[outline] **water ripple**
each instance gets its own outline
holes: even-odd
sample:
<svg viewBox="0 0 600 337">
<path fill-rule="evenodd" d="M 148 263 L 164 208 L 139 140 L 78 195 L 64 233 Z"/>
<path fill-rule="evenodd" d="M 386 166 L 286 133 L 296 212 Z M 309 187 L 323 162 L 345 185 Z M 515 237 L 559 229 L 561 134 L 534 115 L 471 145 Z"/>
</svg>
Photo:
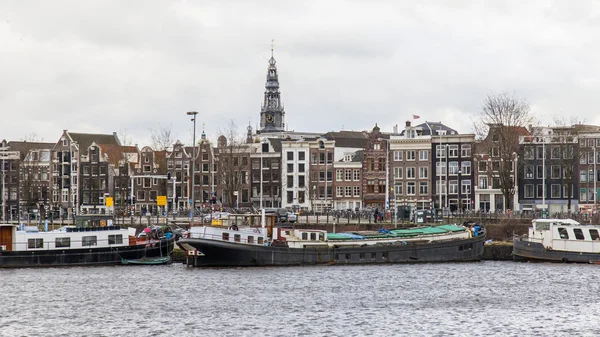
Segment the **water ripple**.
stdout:
<svg viewBox="0 0 600 337">
<path fill-rule="evenodd" d="M 585 336 L 597 335 L 598 327 L 600 287 L 597 281 L 598 266 L 499 262 L 445 264 L 309 267 L 196 269 L 176 264 L 165 266 L 146 266 L 0 270 L 0 302 L 4 311 L 0 317 L 0 336 L 234 336 Z"/>
</svg>

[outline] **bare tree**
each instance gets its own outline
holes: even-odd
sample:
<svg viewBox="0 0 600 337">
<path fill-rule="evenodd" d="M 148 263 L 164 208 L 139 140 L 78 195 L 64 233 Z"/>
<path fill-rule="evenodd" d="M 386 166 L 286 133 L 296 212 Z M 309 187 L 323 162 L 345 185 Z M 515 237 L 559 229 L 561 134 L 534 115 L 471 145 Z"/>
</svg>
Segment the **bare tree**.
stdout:
<svg viewBox="0 0 600 337">
<path fill-rule="evenodd" d="M 124 128 L 126 129 L 120 129 L 118 133 L 118 135 L 119 141 L 122 146 L 129 146 L 133 145 L 133 140 L 131 136 L 129 135 L 128 130 L 128 129 Z"/>
<path fill-rule="evenodd" d="M 151 135 L 151 140 L 152 144 L 151 145 L 154 150 L 160 151 L 169 150 L 173 144 L 174 140 L 172 134 L 172 124 L 166 125 L 159 124 L 157 129 L 150 128 L 149 130 Z"/>
<path fill-rule="evenodd" d="M 560 165 L 554 165 L 560 168 L 563 174 L 561 175 L 566 191 L 571 191 L 566 194 L 568 211 L 571 211 L 572 201 L 574 196 L 572 192 L 575 184 L 576 179 L 579 179 L 578 173 L 582 154 L 578 149 L 577 137 L 579 133 L 585 131 L 584 123 L 585 119 L 581 119 L 575 116 L 570 116 L 569 121 L 564 117 L 555 119 L 555 126 L 552 138 L 550 140 L 551 145 L 550 148 L 550 158 L 561 158 Z M 551 176 L 557 176 L 551 172 Z M 594 180 L 596 174 L 594 171 Z"/>
<path fill-rule="evenodd" d="M 514 166 L 515 159 L 519 151 L 519 138 L 529 134 L 526 128 L 533 125 L 534 121 L 529 104 L 526 100 L 507 93 L 489 94 L 484 100 L 480 111 L 476 114 L 473 126 L 476 136 L 482 141 L 477 145 L 476 154 L 487 164 L 480 164 L 485 165 L 487 173 L 492 179 L 492 187 L 500 189 L 503 196 L 506 207 L 511 206 L 515 192 L 515 182 L 512 178 L 517 176 L 514 170 L 519 171 Z"/>
<path fill-rule="evenodd" d="M 248 159 L 244 162 L 243 157 L 249 157 L 249 149 L 245 142 L 245 139 L 239 131 L 235 122 L 231 120 L 226 128 L 222 133 L 217 142 L 218 157 L 217 162 L 218 167 L 217 172 L 222 190 L 222 195 L 227 196 L 227 201 L 230 207 L 235 206 L 236 194 L 240 195 L 242 186 L 244 185 L 242 176 L 247 169 Z M 246 165 L 242 164 L 246 161 Z"/>
</svg>

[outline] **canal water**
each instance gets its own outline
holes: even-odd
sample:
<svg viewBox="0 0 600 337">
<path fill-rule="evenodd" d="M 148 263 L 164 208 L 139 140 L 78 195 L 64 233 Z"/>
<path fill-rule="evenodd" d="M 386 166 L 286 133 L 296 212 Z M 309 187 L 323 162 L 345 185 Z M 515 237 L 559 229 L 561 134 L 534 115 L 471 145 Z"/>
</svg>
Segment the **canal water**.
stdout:
<svg viewBox="0 0 600 337">
<path fill-rule="evenodd" d="M 539 264 L 487 261 L 478 263 L 401 265 L 257 268 L 196 269 L 177 264 L 162 266 L 130 266 L 0 270 L 0 336 L 381 336 L 596 336 L 600 334 L 600 265 Z"/>
</svg>

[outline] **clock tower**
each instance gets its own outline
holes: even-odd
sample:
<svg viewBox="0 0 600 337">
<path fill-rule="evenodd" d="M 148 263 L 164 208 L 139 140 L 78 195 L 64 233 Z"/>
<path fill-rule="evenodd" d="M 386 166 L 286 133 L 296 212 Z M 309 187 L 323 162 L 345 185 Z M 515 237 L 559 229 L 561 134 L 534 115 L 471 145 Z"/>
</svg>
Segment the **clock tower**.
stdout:
<svg viewBox="0 0 600 337">
<path fill-rule="evenodd" d="M 280 97 L 278 77 L 276 62 L 273 56 L 273 43 L 270 48 L 272 53 L 267 72 L 265 89 L 263 102 L 261 107 L 260 120 L 260 132 L 282 132 L 286 130 L 284 129 L 285 123 L 285 111 Z"/>
</svg>

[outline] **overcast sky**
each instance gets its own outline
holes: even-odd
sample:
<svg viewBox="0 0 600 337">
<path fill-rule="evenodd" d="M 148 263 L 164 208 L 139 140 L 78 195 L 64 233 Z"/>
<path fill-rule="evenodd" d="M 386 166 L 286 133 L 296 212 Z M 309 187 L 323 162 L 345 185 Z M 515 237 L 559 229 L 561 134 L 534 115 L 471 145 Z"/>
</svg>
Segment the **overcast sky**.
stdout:
<svg viewBox="0 0 600 337">
<path fill-rule="evenodd" d="M 464 133 L 472 131 L 470 120 L 488 93 L 507 91 L 528 99 L 534 112 L 550 124 L 554 117 L 575 115 L 591 124 L 599 124 L 600 78 L 599 66 L 600 4 L 596 1 L 484 1 L 196 1 L 0 1 L 0 114 L 0 139 L 19 140 L 34 132 L 46 141 L 56 142 L 64 128 L 76 132 L 108 133 L 125 131 L 140 145 L 149 143 L 149 129 L 172 124 L 174 137 L 190 144 L 192 125 L 185 111 L 198 110 L 198 134 L 205 122 L 207 134 L 213 138 L 233 119 L 241 128 L 257 125 L 263 96 L 271 39 L 275 39 L 275 53 L 288 128 L 297 131 L 366 130 L 378 123 L 384 132 L 417 114 L 421 121 L 440 121 Z"/>
</svg>

